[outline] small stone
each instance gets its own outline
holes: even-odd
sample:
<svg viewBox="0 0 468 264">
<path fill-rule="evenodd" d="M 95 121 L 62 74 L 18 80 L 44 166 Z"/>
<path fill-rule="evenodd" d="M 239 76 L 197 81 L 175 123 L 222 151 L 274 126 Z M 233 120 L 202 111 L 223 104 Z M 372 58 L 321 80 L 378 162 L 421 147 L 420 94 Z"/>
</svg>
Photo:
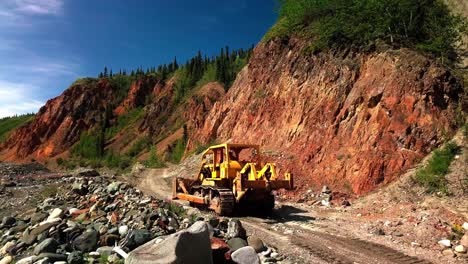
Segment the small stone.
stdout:
<svg viewBox="0 0 468 264">
<path fill-rule="evenodd" d="M 454 250 L 455 250 L 455 252 L 461 253 L 465 253 L 467 252 L 467 248 L 466 247 L 462 245 L 457 245 L 459 246 L 456 246 Z"/>
<path fill-rule="evenodd" d="M 0 260 L 0 264 L 8 264 L 12 262 L 13 261 L 13 257 L 9 255 L 6 256 Z"/>
<path fill-rule="evenodd" d="M 280 254 L 276 252 L 272 252 L 270 255 L 270 257 L 275 258 L 277 258 L 279 255 Z"/>
<path fill-rule="evenodd" d="M 325 184 L 322 188 L 322 189 L 321 193 L 326 194 L 327 194 L 331 193 L 331 189 L 326 185 Z"/>
<path fill-rule="evenodd" d="M 113 194 L 117 192 L 117 190 L 118 192 L 122 183 L 120 182 L 112 182 L 112 183 L 108 185 L 106 189 L 108 193 Z"/>
<path fill-rule="evenodd" d="M 6 243 L 5 244 L 0 250 L 0 252 L 2 255 L 6 255 L 10 249 L 13 249 L 11 248 L 15 247 L 15 243 L 10 241 Z"/>
<path fill-rule="evenodd" d="M 61 218 L 64 212 L 63 210 L 59 208 L 55 208 L 49 215 L 48 219 L 46 220 L 49 221 L 53 221 L 55 219 Z"/>
<path fill-rule="evenodd" d="M 415 242 L 411 242 L 411 246 L 414 247 L 420 247 L 421 245 L 419 243 Z"/>
<path fill-rule="evenodd" d="M 110 255 L 107 259 L 108 263 L 116 263 L 120 262 L 120 258 L 117 256 L 119 255 L 114 254 Z"/>
<path fill-rule="evenodd" d="M 102 246 L 104 247 L 100 247 L 95 251 L 97 252 L 102 256 L 109 256 L 111 255 L 113 251 L 113 247 L 109 246 Z"/>
<path fill-rule="evenodd" d="M 23 258 L 16 262 L 16 264 L 32 264 L 34 259 L 37 256 L 31 256 Z"/>
<path fill-rule="evenodd" d="M 247 239 L 248 245 L 254 248 L 257 253 L 262 252 L 265 248 L 263 241 L 259 238 L 254 236 L 249 236 Z"/>
<path fill-rule="evenodd" d="M 2 221 L 1 225 L 5 227 L 9 227 L 13 226 L 16 222 L 16 218 L 7 216 L 3 218 Z"/>
<path fill-rule="evenodd" d="M 467 248 L 468 248 L 468 232 L 466 233 L 465 234 L 461 239 L 460 242 L 461 246 L 462 245 Z"/>
<path fill-rule="evenodd" d="M 468 231 L 468 222 L 464 222 L 462 226 L 465 231 Z"/>
<path fill-rule="evenodd" d="M 455 256 L 454 252 L 450 249 L 446 249 L 442 251 L 442 254 L 445 256 L 455 257 Z"/>
<path fill-rule="evenodd" d="M 83 264 L 85 263 L 83 255 L 83 253 L 79 251 L 75 251 L 71 253 L 70 253 L 67 258 L 67 263 L 70 264 Z"/>
<path fill-rule="evenodd" d="M 227 232 L 226 235 L 226 239 L 237 237 L 245 239 L 246 237 L 246 231 L 243 227 L 241 222 L 237 219 L 231 219 L 228 224 Z"/>
<path fill-rule="evenodd" d="M 108 231 L 108 227 L 106 226 L 101 226 L 99 229 L 99 234 L 102 235 L 106 234 Z"/>
<path fill-rule="evenodd" d="M 444 240 L 441 240 L 437 243 L 444 248 L 450 248 L 451 246 L 451 241 L 447 239 L 442 239 Z"/>
<path fill-rule="evenodd" d="M 124 225 L 122 226 L 120 226 L 118 230 L 118 232 L 120 235 L 120 236 L 124 237 L 128 232 L 129 229 L 128 226 Z"/>
<path fill-rule="evenodd" d="M 60 261 L 66 261 L 67 259 L 67 255 L 62 254 L 50 253 L 41 253 L 41 254 L 37 256 L 38 261 L 39 260 L 48 259 L 48 261 L 53 261 L 51 262 Z M 50 262 L 46 262 L 44 263 L 48 263 Z"/>
</svg>

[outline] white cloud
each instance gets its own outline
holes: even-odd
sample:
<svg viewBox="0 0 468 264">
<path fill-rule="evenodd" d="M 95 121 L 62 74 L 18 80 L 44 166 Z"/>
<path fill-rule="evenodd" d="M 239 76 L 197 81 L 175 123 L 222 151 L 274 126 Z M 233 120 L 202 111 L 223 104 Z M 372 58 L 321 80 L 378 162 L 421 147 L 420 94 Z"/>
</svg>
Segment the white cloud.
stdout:
<svg viewBox="0 0 468 264">
<path fill-rule="evenodd" d="M 18 16 L 22 14 L 29 15 L 57 15 L 62 13 L 63 9 L 63 0 L 2 0 L 2 4 L 0 4 L 0 15 L 12 17 L 13 16 Z"/>
<path fill-rule="evenodd" d="M 38 111 L 40 107 L 45 103 L 38 100 L 33 97 L 37 88 L 26 84 L 21 84 L 0 80 L 0 118 L 17 114 L 22 114 L 34 112 Z"/>
</svg>

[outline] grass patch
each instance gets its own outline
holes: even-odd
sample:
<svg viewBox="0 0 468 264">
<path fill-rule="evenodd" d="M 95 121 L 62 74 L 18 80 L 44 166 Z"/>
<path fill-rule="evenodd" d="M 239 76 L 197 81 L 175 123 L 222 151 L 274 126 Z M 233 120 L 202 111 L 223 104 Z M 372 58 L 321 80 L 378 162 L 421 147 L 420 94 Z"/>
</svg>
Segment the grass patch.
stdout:
<svg viewBox="0 0 468 264">
<path fill-rule="evenodd" d="M 186 146 L 186 141 L 183 137 L 182 139 L 177 140 L 174 145 L 172 145 L 169 152 L 170 152 L 170 156 L 169 157 L 171 161 L 175 163 L 179 163 L 181 160 L 184 154 Z"/>
<path fill-rule="evenodd" d="M 117 118 L 117 122 L 114 126 L 107 128 L 105 132 L 105 136 L 106 140 L 112 139 L 116 134 L 125 128 L 132 124 L 134 124 L 142 118 L 143 118 L 145 113 L 142 107 L 138 108 L 136 108 L 125 113 Z"/>
<path fill-rule="evenodd" d="M 139 139 L 135 142 L 132 145 L 126 154 L 127 155 L 131 157 L 135 157 L 139 155 L 142 151 L 148 149 L 151 144 L 149 137 L 145 136 L 145 137 Z"/>
<path fill-rule="evenodd" d="M 12 131 L 17 128 L 22 126 L 29 122 L 34 118 L 34 114 L 28 114 L 24 115 L 1 118 L 0 121 L 0 143 L 4 142 L 8 137 L 11 131 Z"/>
<path fill-rule="evenodd" d="M 460 151 L 460 147 L 453 142 L 449 142 L 443 147 L 434 151 L 431 157 L 426 165 L 422 168 L 417 171 L 414 178 L 415 182 L 422 186 L 426 188 L 428 193 L 441 192 L 447 195 L 449 194 L 447 183 L 445 176 L 449 171 L 449 167 L 455 156 Z"/>
<path fill-rule="evenodd" d="M 160 168 L 165 167 L 165 165 L 163 161 L 161 161 L 157 154 L 156 147 L 151 145 L 149 157 L 145 162 L 144 160 L 144 165 L 149 168 Z"/>
</svg>

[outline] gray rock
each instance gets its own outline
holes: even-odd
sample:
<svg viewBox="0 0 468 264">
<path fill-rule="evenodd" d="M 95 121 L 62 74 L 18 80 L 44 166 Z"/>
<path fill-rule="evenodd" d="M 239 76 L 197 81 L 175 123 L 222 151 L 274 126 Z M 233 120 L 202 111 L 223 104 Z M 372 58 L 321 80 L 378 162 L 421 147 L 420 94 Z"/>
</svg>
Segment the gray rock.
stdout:
<svg viewBox="0 0 468 264">
<path fill-rule="evenodd" d="M 120 262 L 120 258 L 115 254 L 110 255 L 107 259 L 108 263 L 116 263 Z"/>
<path fill-rule="evenodd" d="M 254 248 L 257 253 L 261 252 L 265 250 L 265 247 L 263 241 L 259 238 L 255 236 L 249 236 L 247 239 L 248 245 Z"/>
<path fill-rule="evenodd" d="M 67 263 L 70 264 L 83 264 L 85 263 L 83 255 L 83 253 L 79 251 L 75 251 L 71 253 L 70 253 L 67 258 Z"/>
<path fill-rule="evenodd" d="M 108 193 L 113 194 L 117 192 L 117 190 L 118 192 L 122 183 L 117 181 L 118 182 L 113 182 L 108 185 L 106 189 Z"/>
<path fill-rule="evenodd" d="M 30 220 L 32 225 L 34 225 L 38 223 L 43 221 L 47 216 L 47 214 L 43 212 L 38 212 L 31 215 L 31 219 Z"/>
<path fill-rule="evenodd" d="M 15 218 L 10 216 L 7 216 L 3 218 L 2 221 L 1 225 L 4 227 L 9 227 L 13 226 L 16 222 L 16 219 Z"/>
<path fill-rule="evenodd" d="M 236 237 L 242 238 L 245 239 L 246 237 L 246 231 L 243 227 L 241 223 L 238 219 L 231 219 L 228 224 L 227 232 L 226 234 L 226 238 L 229 239 Z"/>
<path fill-rule="evenodd" d="M 122 247 L 126 247 L 132 250 L 141 245 L 151 240 L 153 237 L 152 233 L 145 229 L 139 229 L 135 230 L 130 230 L 127 235 L 122 246 Z"/>
<path fill-rule="evenodd" d="M 104 247 L 100 247 L 95 251 L 99 253 L 99 255 L 104 256 L 110 256 L 112 254 L 113 248 L 114 247 L 108 246 L 102 246 Z"/>
<path fill-rule="evenodd" d="M 35 260 L 36 261 L 44 259 L 48 258 L 47 259 L 52 262 L 59 261 L 66 261 L 67 259 L 67 255 L 62 254 L 50 253 L 42 253 L 36 257 Z M 48 263 L 47 261 L 46 263 Z"/>
<path fill-rule="evenodd" d="M 202 221 L 198 221 L 189 228 L 168 236 L 163 239 L 159 238 L 153 240 L 133 250 L 125 261 L 126 264 L 141 264 L 164 263 L 205 263 L 209 264 L 213 263 L 211 247 L 208 228 L 206 223 Z"/>
<path fill-rule="evenodd" d="M 38 226 L 29 232 L 27 230 L 23 235 L 22 240 L 26 245 L 30 245 L 34 243 L 39 235 L 45 231 L 58 224 L 56 223 L 46 223 L 42 225 L 40 225 Z"/>
<path fill-rule="evenodd" d="M 235 251 L 231 254 L 231 257 L 234 262 L 238 264 L 259 264 L 260 260 L 258 256 L 253 247 L 247 246 L 239 249 Z"/>
<path fill-rule="evenodd" d="M 88 189 L 83 183 L 77 182 L 72 185 L 72 191 L 80 195 L 83 195 L 87 193 L 88 191 Z"/>
<path fill-rule="evenodd" d="M 86 231 L 75 239 L 72 244 L 73 244 L 73 248 L 82 252 L 88 252 L 92 251 L 97 248 L 98 236 L 98 232 L 94 230 L 89 230 L 87 231 Z"/>
<path fill-rule="evenodd" d="M 233 238 L 231 238 L 231 239 L 227 241 L 227 243 L 232 251 L 235 251 L 239 249 L 240 248 L 247 246 L 248 244 L 244 239 L 237 237 Z"/>
<path fill-rule="evenodd" d="M 45 252 L 46 253 L 56 253 L 58 246 L 59 248 L 59 243 L 54 239 L 52 238 L 48 238 L 44 240 L 35 247 L 33 253 L 36 255 L 38 255 Z"/>
</svg>

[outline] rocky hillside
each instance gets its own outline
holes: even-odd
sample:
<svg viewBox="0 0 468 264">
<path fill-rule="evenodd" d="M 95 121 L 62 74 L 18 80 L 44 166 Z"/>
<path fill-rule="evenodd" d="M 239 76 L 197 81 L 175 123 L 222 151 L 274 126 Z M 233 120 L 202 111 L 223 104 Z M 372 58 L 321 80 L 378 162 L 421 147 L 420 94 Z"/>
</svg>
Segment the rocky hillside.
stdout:
<svg viewBox="0 0 468 264">
<path fill-rule="evenodd" d="M 343 8 L 320 6 L 314 1 L 284 1 L 278 22 L 253 51 L 230 51 L 226 46 L 216 58 L 205 58 L 199 53 L 179 69 L 177 62 L 146 71 L 139 69 L 130 75 L 123 73 L 114 76 L 101 73 L 98 79 L 90 78 L 77 81 L 61 95 L 49 101 L 30 122 L 13 132 L 0 146 L 0 160 L 21 161 L 37 160 L 44 162 L 56 159 L 56 164 L 71 168 L 77 166 L 104 166 L 126 168 L 138 160 L 152 167 L 161 166 L 165 160 L 177 164 L 181 158 L 212 142 L 231 141 L 258 144 L 265 146 L 267 157 L 279 163 L 282 172 L 288 170 L 295 175 L 300 191 L 326 184 L 337 190 L 361 194 L 392 181 L 452 136 L 464 122 L 467 109 L 464 84 L 444 61 L 456 62 L 457 56 L 455 44 L 461 24 L 459 17 L 450 17 L 448 9 L 439 2 L 432 2 L 427 7 L 417 1 L 409 1 L 412 9 L 404 8 L 392 2 L 401 17 L 413 17 L 407 14 L 424 7 L 416 21 L 425 27 L 411 26 L 409 34 L 405 25 L 398 24 L 394 32 L 388 32 L 386 24 L 379 25 L 371 32 L 362 29 L 373 19 L 380 23 L 391 23 L 395 17 L 391 16 L 386 20 L 379 19 L 382 6 L 371 0 L 366 11 L 371 16 L 362 20 L 363 12 L 358 11 L 354 19 L 345 10 L 352 12 L 360 10 L 357 2 L 340 2 Z M 434 10 L 442 12 L 439 17 L 422 18 Z M 350 19 L 351 26 L 342 31 L 341 23 Z M 330 8 L 338 14 L 332 17 L 322 9 Z M 439 27 L 429 32 L 425 23 Z M 437 41 L 442 38 L 448 39 L 443 44 Z M 333 34 L 344 38 L 335 39 Z"/>
<path fill-rule="evenodd" d="M 224 103 L 216 103 L 210 112 L 203 127 L 192 135 L 193 142 L 206 143 L 213 139 L 260 144 L 275 156 L 280 165 L 296 175 L 299 188 L 304 189 L 327 184 L 344 191 L 359 193 L 367 192 L 380 184 L 390 182 L 416 163 L 439 144 L 453 135 L 459 125 L 461 113 L 459 101 L 463 91 L 462 84 L 445 68 L 418 53 L 405 49 L 360 53 L 349 49 L 306 56 L 302 51 L 306 43 L 295 37 L 285 41 L 278 40 L 258 44 L 248 66 L 242 70 L 224 99 Z"/>
</svg>

